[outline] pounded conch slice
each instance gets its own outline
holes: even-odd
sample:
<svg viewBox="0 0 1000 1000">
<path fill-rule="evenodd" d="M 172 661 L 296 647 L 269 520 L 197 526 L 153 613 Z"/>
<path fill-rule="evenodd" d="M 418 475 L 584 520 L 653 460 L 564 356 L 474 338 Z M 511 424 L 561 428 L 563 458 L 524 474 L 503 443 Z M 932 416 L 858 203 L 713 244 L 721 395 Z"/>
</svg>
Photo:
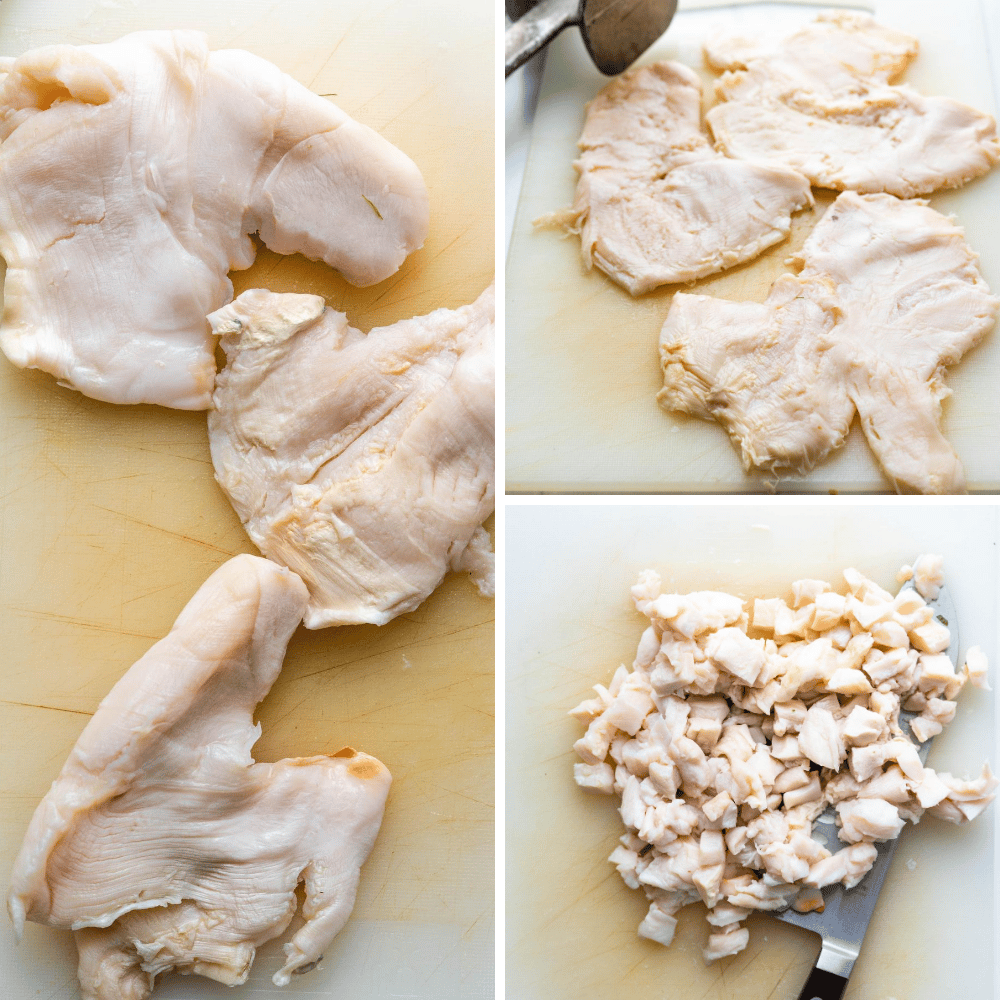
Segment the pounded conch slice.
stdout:
<svg viewBox="0 0 1000 1000">
<path fill-rule="evenodd" d="M 817 186 L 862 192 L 886 192 L 907 198 L 964 183 L 986 172 L 1000 160 L 1000 146 L 993 117 L 947 97 L 925 97 L 909 86 L 889 84 L 919 51 L 916 38 L 881 26 L 865 13 L 828 12 L 774 46 L 741 38 L 723 38 L 705 45 L 705 58 L 714 68 L 727 70 L 715 86 L 720 102 L 705 117 L 719 147 L 732 157 L 768 159 L 798 170 Z"/>
<path fill-rule="evenodd" d="M 296 911 L 296 883 L 305 881 L 304 924 L 284 947 L 287 959 L 273 981 L 280 986 L 321 957 L 353 909 L 359 873 L 378 832 L 391 777 L 377 759 L 347 748 L 333 755 L 255 764 L 249 751 L 262 732 L 251 716 L 280 672 L 285 648 L 305 609 L 306 589 L 296 575 L 261 558 L 241 555 L 222 565 L 196 593 L 167 635 L 131 668 L 104 699 L 34 815 L 14 867 L 8 905 L 19 934 L 25 918 L 76 932 L 82 995 L 89 1000 L 145 1000 L 158 974 L 171 970 L 196 973 L 232 986 L 246 981 L 256 947 L 282 933 Z"/>
<path fill-rule="evenodd" d="M 250 290 L 209 318 L 229 361 L 219 376 L 208 428 L 216 476 L 260 551 L 301 574 L 311 592 L 305 623 L 308 628 L 363 622 L 381 624 L 420 605 L 450 569 L 469 569 L 483 593 L 492 593 L 493 557 L 483 523 L 494 506 L 494 292 L 491 286 L 471 305 L 455 310 L 443 309 L 364 334 L 349 326 L 346 315 L 326 308 L 322 297 Z"/>
<path fill-rule="evenodd" d="M 889 195 L 859 195 L 847 191 L 837 198 L 806 242 L 799 257 L 802 273 L 778 277 L 765 303 L 734 302 L 680 293 L 675 296 L 659 339 L 665 385 L 658 398 L 664 408 L 720 421 L 741 450 L 744 468 L 805 472 L 843 442 L 857 408 L 866 438 L 887 476 L 898 486 L 925 493 L 958 493 L 966 489 L 961 463 L 940 428 L 941 400 L 951 393 L 943 383 L 944 369 L 980 340 L 995 322 L 1000 300 L 990 294 L 960 228 L 920 200 L 901 201 Z"/>
<path fill-rule="evenodd" d="M 238 50 L 209 52 L 204 34 L 188 31 L 137 32 L 109 44 L 41 47 L 6 63 L 0 97 L 0 250 L 8 265 L 0 346 L 15 365 L 42 369 L 89 396 L 116 403 L 154 403 L 182 409 L 209 408 L 215 374 L 214 343 L 204 316 L 233 298 L 227 271 L 250 267 L 256 252 L 247 234 L 257 232 L 271 250 L 324 260 L 356 285 L 369 285 L 390 276 L 424 240 L 428 226 L 428 195 L 417 167 L 389 142 L 257 56 Z"/>
<path fill-rule="evenodd" d="M 700 126 L 701 83 L 696 73 L 679 63 L 663 62 L 627 71 L 607 86 L 589 105 L 575 168 L 580 174 L 573 208 L 536 221 L 538 225 L 559 224 L 580 235 L 583 261 L 588 272 L 594 264 L 635 296 L 663 284 L 691 281 L 751 259 L 789 234 L 791 213 L 814 203 L 808 182 L 801 174 L 780 166 L 731 160 L 715 151 Z"/>
</svg>

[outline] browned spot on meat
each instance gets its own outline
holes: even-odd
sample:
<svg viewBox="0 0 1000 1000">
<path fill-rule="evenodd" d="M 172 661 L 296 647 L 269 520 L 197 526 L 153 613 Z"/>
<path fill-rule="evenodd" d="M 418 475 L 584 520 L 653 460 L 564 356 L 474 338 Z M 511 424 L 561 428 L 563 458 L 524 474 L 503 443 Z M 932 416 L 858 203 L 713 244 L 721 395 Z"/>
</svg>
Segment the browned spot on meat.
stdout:
<svg viewBox="0 0 1000 1000">
<path fill-rule="evenodd" d="M 365 758 L 353 762 L 347 767 L 350 774 L 360 779 L 365 780 L 373 778 L 377 776 L 381 773 L 382 769 L 381 765 L 375 760 L 371 758 Z"/>
</svg>

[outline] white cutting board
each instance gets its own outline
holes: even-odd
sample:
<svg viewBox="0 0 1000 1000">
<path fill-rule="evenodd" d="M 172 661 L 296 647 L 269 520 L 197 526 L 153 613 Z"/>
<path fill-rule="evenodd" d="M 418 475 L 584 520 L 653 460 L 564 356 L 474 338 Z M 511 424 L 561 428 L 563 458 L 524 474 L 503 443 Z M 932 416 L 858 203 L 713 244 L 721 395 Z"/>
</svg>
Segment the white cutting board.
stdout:
<svg viewBox="0 0 1000 1000">
<path fill-rule="evenodd" d="M 254 550 L 212 474 L 204 415 L 150 407 L 116 407 L 84 398 L 43 373 L 18 371 L 0 356 L 0 658 L 0 729 L 4 744 L 0 783 L 0 892 L 7 892 L 8 872 L 31 815 L 96 706 L 131 663 L 168 630 L 177 614 L 212 570 L 236 552 Z M 198 977 L 166 976 L 153 996 L 202 1000 L 209 997 L 490 998 L 493 992 L 494 835 L 493 602 L 480 597 L 464 578 L 453 575 L 419 609 L 381 628 L 362 626 L 296 632 L 278 682 L 257 713 L 265 731 L 254 752 L 259 761 L 331 752 L 348 743 L 379 756 L 394 776 L 382 830 L 364 870 L 354 914 L 319 968 L 279 991 L 269 980 L 283 960 L 278 941 L 261 948 L 248 985 L 235 991 Z M 238 291 L 255 286 L 322 294 L 362 329 L 473 300 L 492 279 L 494 264 L 494 11 L 483 0 L 281 0 L 4 0 L 0 5 L 0 55 L 15 55 L 42 43 L 106 41 L 139 28 L 189 27 L 207 30 L 212 47 L 243 47 L 263 56 L 398 145 L 420 166 L 430 191 L 431 227 L 427 242 L 389 281 L 355 290 L 324 265 L 262 251 L 252 269 L 233 275 Z M 18 948 L 5 917 L 0 919 L 0 995 L 15 1000 L 77 1000 L 72 937 L 31 924 Z"/>
<path fill-rule="evenodd" d="M 772 485 L 767 477 L 745 475 L 728 437 L 719 425 L 665 413 L 654 400 L 662 383 L 657 349 L 658 335 L 676 287 L 662 288 L 635 300 L 598 270 L 585 274 L 579 256 L 579 239 L 533 229 L 531 220 L 572 203 L 576 178 L 572 165 L 587 103 L 608 81 L 591 64 L 576 30 L 568 30 L 549 47 L 528 160 L 506 268 L 506 481 L 511 492 L 766 492 Z M 918 36 L 922 52 L 902 78 L 927 94 L 949 95 L 995 115 L 997 105 L 980 0 L 877 0 L 867 7 L 883 22 Z M 963 461 L 971 490 L 1000 490 L 1000 398 L 995 389 L 1000 368 L 1000 335 L 995 331 L 947 377 L 955 395 L 945 403 L 945 431 Z M 768 32 L 780 37 L 811 20 L 824 4 L 727 3 L 697 0 L 697 9 L 681 9 L 667 33 L 639 62 L 675 58 L 702 72 L 708 95 L 713 75 L 702 68 L 701 45 L 712 34 L 731 31 Z M 991 287 L 1000 293 L 1000 169 L 960 189 L 931 196 L 931 204 L 945 214 L 955 213 Z M 729 299 L 762 301 L 790 253 L 802 245 L 832 196 L 821 192 L 815 210 L 794 216 L 792 236 L 753 262 L 682 288 Z M 846 445 L 804 479 L 781 481 L 779 491 L 893 492 L 872 458 L 856 421 Z M 1000 59 L 1000 43 L 994 40 L 993 56 Z"/>
<path fill-rule="evenodd" d="M 961 776 L 978 774 L 985 759 L 996 769 L 998 544 L 1000 521 L 996 507 L 857 506 L 832 503 L 793 507 L 781 501 L 747 506 L 508 506 L 506 517 L 506 988 L 518 1000 L 605 1000 L 609 997 L 690 998 L 694 1000 L 796 1000 L 819 948 L 819 937 L 759 914 L 750 918 L 750 944 L 744 952 L 706 967 L 700 954 L 708 931 L 700 903 L 683 910 L 674 944 L 668 950 L 634 933 L 648 906 L 642 894 L 628 889 L 607 859 L 623 830 L 614 799 L 578 790 L 572 779 L 573 743 L 584 730 L 565 713 L 590 694 L 593 683 L 607 684 L 619 662 L 630 665 L 646 621 L 631 605 L 629 590 L 641 569 L 657 568 L 668 590 L 727 589 L 742 596 L 789 595 L 791 581 L 805 576 L 831 580 L 852 564 L 895 593 L 895 571 L 923 551 L 941 552 L 958 613 L 962 651 L 978 643 L 990 659 L 991 693 L 966 686 L 954 721 L 931 747 L 930 764 Z M 995 849 L 998 842 L 998 811 L 995 803 L 978 821 L 960 828 L 930 817 L 904 831 L 844 1000 L 939 1000 L 943 997 L 992 998 L 997 938 Z"/>
</svg>

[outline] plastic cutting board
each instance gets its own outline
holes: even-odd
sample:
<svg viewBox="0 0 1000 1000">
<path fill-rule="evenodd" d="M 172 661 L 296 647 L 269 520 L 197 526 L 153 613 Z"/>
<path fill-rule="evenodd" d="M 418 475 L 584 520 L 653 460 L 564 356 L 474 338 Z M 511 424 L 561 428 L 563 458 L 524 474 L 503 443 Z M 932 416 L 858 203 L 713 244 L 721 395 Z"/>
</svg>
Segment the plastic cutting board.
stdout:
<svg viewBox="0 0 1000 1000">
<path fill-rule="evenodd" d="M 662 384 L 657 347 L 659 333 L 676 286 L 665 287 L 635 299 L 597 270 L 585 274 L 580 260 L 578 238 L 532 229 L 532 219 L 572 204 L 576 178 L 572 165 L 584 119 L 584 106 L 607 82 L 591 64 L 577 32 L 571 29 L 549 47 L 519 206 L 507 260 L 506 365 L 507 487 L 514 492 L 765 492 L 773 487 L 771 478 L 744 474 L 737 453 L 720 425 L 664 413 L 654 399 Z M 948 95 L 995 115 L 997 105 L 989 57 L 1000 58 L 1000 43 L 987 29 L 983 5 L 977 0 L 955 0 L 943 10 L 934 0 L 877 0 L 852 6 L 873 11 L 878 20 L 917 36 L 922 50 L 902 78 L 924 93 Z M 1000 367 L 1000 332 L 996 329 L 947 376 L 954 395 L 945 402 L 945 431 L 963 462 L 971 491 L 1000 490 L 1000 399 L 995 388 Z M 702 72 L 708 96 L 714 75 L 702 67 L 701 45 L 714 32 L 772 33 L 779 38 L 812 19 L 825 4 L 726 3 L 703 0 L 683 6 L 667 33 L 639 62 L 676 59 Z M 958 219 L 992 289 L 1000 292 L 1000 169 L 959 189 L 930 196 L 931 206 Z M 754 261 L 681 289 L 735 300 L 762 301 L 790 253 L 800 247 L 833 197 L 831 192 L 818 192 L 816 209 L 794 215 L 792 235 Z M 892 492 L 891 485 L 878 469 L 856 420 L 846 444 L 803 479 L 782 479 L 777 489 L 814 492 Z"/>
<path fill-rule="evenodd" d="M 997 768 L 997 549 L 1000 521 L 994 507 L 847 506 L 833 501 L 793 507 L 781 502 L 748 506 L 511 506 L 506 515 L 506 746 L 506 893 L 507 993 L 518 1000 L 603 1000 L 613 997 L 707 1000 L 796 1000 L 819 950 L 819 936 L 761 915 L 750 916 L 748 949 L 706 967 L 701 955 L 709 931 L 700 902 L 683 910 L 671 948 L 636 937 L 648 904 L 642 893 L 628 889 L 607 859 L 624 831 L 613 798 L 585 792 L 572 782 L 573 744 L 584 729 L 565 713 L 592 694 L 591 684 L 608 683 L 619 662 L 630 666 L 647 620 L 635 611 L 628 592 L 642 569 L 658 569 L 667 593 L 717 588 L 744 596 L 790 596 L 791 581 L 809 576 L 838 583 L 842 569 L 852 565 L 895 594 L 895 572 L 922 552 L 940 552 L 958 611 L 963 651 L 977 643 L 989 657 L 992 693 L 965 686 L 954 721 L 932 744 L 928 765 L 964 778 L 978 775 L 985 760 Z M 844 1000 L 938 1000 L 942 997 L 995 997 L 998 810 L 996 802 L 974 822 L 960 827 L 928 817 L 904 830 Z"/>
</svg>

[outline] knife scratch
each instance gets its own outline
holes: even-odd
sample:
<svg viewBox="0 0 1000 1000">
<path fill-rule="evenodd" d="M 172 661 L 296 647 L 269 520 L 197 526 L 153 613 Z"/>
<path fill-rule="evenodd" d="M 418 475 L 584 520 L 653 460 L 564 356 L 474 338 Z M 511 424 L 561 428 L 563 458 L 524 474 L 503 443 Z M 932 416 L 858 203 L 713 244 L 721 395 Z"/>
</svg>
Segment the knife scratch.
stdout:
<svg viewBox="0 0 1000 1000">
<path fill-rule="evenodd" d="M 28 707 L 63 712 L 91 717 L 94 713 L 84 711 L 32 703 L 28 703 L 16 701 L 11 701 L 4 699 L 0 699 L 0 704 L 9 705 L 19 707 Z"/>
</svg>

